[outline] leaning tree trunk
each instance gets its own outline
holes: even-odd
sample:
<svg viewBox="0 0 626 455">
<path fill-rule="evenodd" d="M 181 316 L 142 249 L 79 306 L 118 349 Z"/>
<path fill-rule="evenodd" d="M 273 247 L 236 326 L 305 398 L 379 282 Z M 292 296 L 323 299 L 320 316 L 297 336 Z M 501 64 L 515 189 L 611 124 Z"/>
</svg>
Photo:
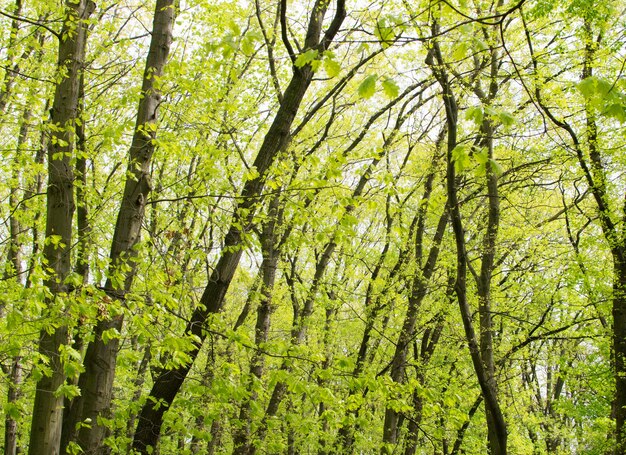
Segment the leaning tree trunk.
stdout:
<svg viewBox="0 0 626 455">
<path fill-rule="evenodd" d="M 110 269 L 104 289 L 114 303 L 130 290 L 135 274 L 136 268 L 134 247 L 140 239 L 140 230 L 150 189 L 150 164 L 155 146 L 157 111 L 161 97 L 157 84 L 163 72 L 169 53 L 175 16 L 175 0 L 158 0 L 155 7 L 152 36 L 142 83 L 142 96 L 139 103 L 135 129 L 131 146 L 125 186 L 121 206 L 119 210 L 110 253 Z M 103 333 L 109 330 L 121 331 L 124 318 L 120 315 L 99 320 L 95 328 L 94 339 L 89 343 L 84 361 L 85 370 L 80 377 L 78 384 L 82 394 L 72 404 L 65 430 L 64 451 L 73 440 L 87 453 L 104 453 L 103 440 L 108 430 L 99 418 L 107 417 L 111 406 L 113 385 L 119 341 L 116 337 L 104 342 Z M 119 275 L 118 270 L 126 270 L 122 280 L 113 281 L 110 277 Z M 91 425 L 78 425 L 89 420 Z"/>
<path fill-rule="evenodd" d="M 408 304 L 401 331 L 400 330 L 391 362 L 390 377 L 394 383 L 404 383 L 405 377 L 407 355 L 410 344 L 414 337 L 415 329 L 421 304 L 427 293 L 430 279 L 435 270 L 439 253 L 439 247 L 445 233 L 449 212 L 446 208 L 440 218 L 433 241 L 433 245 L 423 266 L 424 259 L 423 254 L 424 247 L 423 243 L 426 227 L 426 219 L 438 165 L 438 150 L 435 150 L 432 166 L 424 185 L 424 192 L 419 204 L 415 241 L 415 248 L 417 267 L 421 269 L 421 273 L 416 273 L 412 285 L 411 292 L 408 299 Z M 397 443 L 399 427 L 399 413 L 390 407 L 385 409 L 385 417 L 383 427 L 383 443 L 393 445 Z M 444 137 L 441 133 L 436 145 L 438 149 Z"/>
<path fill-rule="evenodd" d="M 70 255 L 72 236 L 72 221 L 74 209 L 74 178 L 71 161 L 73 150 L 75 120 L 77 116 L 80 77 L 85 53 L 87 29 L 85 22 L 95 9 L 95 4 L 89 0 L 67 1 L 64 25 L 59 38 L 58 74 L 62 76 L 55 89 L 50 121 L 52 138 L 47 149 L 48 170 L 46 239 L 43 254 L 47 267 L 50 271 L 44 283 L 48 290 L 47 304 L 51 311 L 55 312 L 56 298 L 68 292 L 65 280 L 71 270 Z M 63 385 L 65 378 L 59 352 L 60 346 L 68 341 L 67 328 L 62 321 L 59 326 L 49 326 L 42 328 L 40 336 L 39 353 L 48 359 L 51 373 L 41 378 L 37 383 L 30 436 L 29 455 L 55 455 L 59 453 L 63 411 L 63 395 L 55 392 Z"/>
<path fill-rule="evenodd" d="M 184 333 L 194 337 L 198 342 L 189 354 L 192 359 L 196 358 L 206 336 L 203 327 L 209 315 L 220 311 L 223 305 L 224 298 L 238 265 L 243 252 L 243 240 L 245 231 L 250 225 L 257 209 L 258 198 L 264 186 L 266 173 L 278 155 L 288 147 L 292 125 L 301 103 L 313 77 L 313 68 L 308 64 L 300 68 L 294 65 L 292 78 L 285 91 L 282 102 L 258 152 L 254 164 L 259 176 L 246 182 L 241 192 L 242 202 L 225 237 L 224 246 L 217 264 L 201 297 L 200 304 L 194 311 Z M 152 400 L 147 400 L 138 417 L 138 423 L 133 443 L 133 449 L 143 454 L 151 452 L 157 446 L 165 411 L 171 406 L 191 367 L 191 363 L 162 373 L 155 379 L 150 395 L 160 406 L 155 409 Z M 319 0 L 314 4 L 304 45 L 304 50 L 315 49 L 320 53 L 326 50 L 334 38 L 345 18 L 345 0 L 337 0 L 335 16 L 327 31 L 322 35 L 323 20 L 329 5 L 329 1 Z M 283 39 L 295 65 L 295 56 L 287 38 L 286 21 L 286 0 L 282 4 Z"/>
</svg>

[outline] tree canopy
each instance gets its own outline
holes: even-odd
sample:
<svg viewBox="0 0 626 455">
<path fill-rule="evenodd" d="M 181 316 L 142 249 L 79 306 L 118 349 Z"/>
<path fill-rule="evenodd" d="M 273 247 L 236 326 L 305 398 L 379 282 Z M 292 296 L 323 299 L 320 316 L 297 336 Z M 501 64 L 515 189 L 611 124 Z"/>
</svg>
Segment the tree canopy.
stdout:
<svg viewBox="0 0 626 455">
<path fill-rule="evenodd" d="M 353 454 L 626 454 L 626 132 L 625 10 L 619 1 L 563 0 L 383 0 L 376 2 L 333 0 L 176 1 L 2 0 L 0 6 L 1 244 L 4 252 L 0 285 L 0 395 L 5 454 Z"/>
</svg>

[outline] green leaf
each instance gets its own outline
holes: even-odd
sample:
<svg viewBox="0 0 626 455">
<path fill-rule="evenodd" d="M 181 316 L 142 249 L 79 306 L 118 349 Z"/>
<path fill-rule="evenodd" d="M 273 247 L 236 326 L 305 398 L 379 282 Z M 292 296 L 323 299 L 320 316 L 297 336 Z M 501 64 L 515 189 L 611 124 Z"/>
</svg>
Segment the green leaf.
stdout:
<svg viewBox="0 0 626 455">
<path fill-rule="evenodd" d="M 489 161 L 488 153 L 487 149 L 483 147 L 479 150 L 475 150 L 474 156 L 478 162 L 478 163 L 483 164 L 487 163 L 488 159 Z"/>
<path fill-rule="evenodd" d="M 465 118 L 468 120 L 472 121 L 477 125 L 481 125 L 483 120 L 483 110 L 481 106 L 472 106 L 467 109 L 465 113 Z"/>
<path fill-rule="evenodd" d="M 382 83 L 382 85 L 383 91 L 388 98 L 392 99 L 396 98 L 399 94 L 399 88 L 395 81 L 393 79 L 389 78 L 385 78 Z"/>
<path fill-rule="evenodd" d="M 6 416 L 14 420 L 17 420 L 20 416 L 20 410 L 18 406 L 16 404 L 12 403 L 6 403 L 4 406 L 4 411 Z"/>
<path fill-rule="evenodd" d="M 259 177 L 259 174 L 256 168 L 256 167 L 253 166 L 244 172 L 244 176 L 245 180 L 250 181 L 248 180 L 253 180 Z"/>
<path fill-rule="evenodd" d="M 305 52 L 301 53 L 295 60 L 295 67 L 301 68 L 314 61 L 318 56 L 318 51 L 314 49 L 310 49 Z"/>
<path fill-rule="evenodd" d="M 469 147 L 466 145 L 457 145 L 452 151 L 452 159 L 454 163 L 455 169 L 458 172 L 462 172 L 469 167 L 471 161 L 469 155 Z"/>
<path fill-rule="evenodd" d="M 463 41 L 456 44 L 452 56 L 455 61 L 459 61 L 464 59 L 466 56 L 469 48 L 468 43 L 467 41 Z"/>
<path fill-rule="evenodd" d="M 502 175 L 503 171 L 503 169 L 499 163 L 493 159 L 491 159 L 489 160 L 489 164 L 490 166 L 492 171 L 498 176 Z"/>
<path fill-rule="evenodd" d="M 340 64 L 330 57 L 326 57 L 323 62 L 324 66 L 324 69 L 327 75 L 331 78 L 338 76 L 341 70 L 341 68 Z"/>
<path fill-rule="evenodd" d="M 608 117 L 613 118 L 617 120 L 621 123 L 626 123 L 626 110 L 622 104 L 617 103 L 613 103 L 606 108 L 602 113 Z"/>
<path fill-rule="evenodd" d="M 80 389 L 77 385 L 67 384 L 63 383 L 55 392 L 54 395 L 58 397 L 63 396 L 69 399 L 72 399 L 76 397 L 81 395 Z"/>
<path fill-rule="evenodd" d="M 102 332 L 102 340 L 104 344 L 108 344 L 108 342 L 114 339 L 119 339 L 120 335 L 119 331 L 115 328 L 111 328 Z"/>
<path fill-rule="evenodd" d="M 390 46 L 395 37 L 395 33 L 393 27 L 388 24 L 388 19 L 383 17 L 377 21 L 377 23 L 374 32 L 375 37 L 381 42 L 381 46 L 385 49 Z"/>
<path fill-rule="evenodd" d="M 504 111 L 500 111 L 499 113 L 498 111 L 498 116 L 502 124 L 505 128 L 510 128 L 515 122 L 515 118 L 509 113 Z"/>
<path fill-rule="evenodd" d="M 241 49 L 245 56 L 251 56 L 254 52 L 255 51 L 255 47 L 254 38 L 249 35 L 246 35 L 242 40 L 241 45 Z"/>
<path fill-rule="evenodd" d="M 358 89 L 358 93 L 361 98 L 367 99 L 371 98 L 374 94 L 376 90 L 377 75 L 374 74 L 369 76 L 363 80 L 363 82 L 359 85 Z"/>
</svg>

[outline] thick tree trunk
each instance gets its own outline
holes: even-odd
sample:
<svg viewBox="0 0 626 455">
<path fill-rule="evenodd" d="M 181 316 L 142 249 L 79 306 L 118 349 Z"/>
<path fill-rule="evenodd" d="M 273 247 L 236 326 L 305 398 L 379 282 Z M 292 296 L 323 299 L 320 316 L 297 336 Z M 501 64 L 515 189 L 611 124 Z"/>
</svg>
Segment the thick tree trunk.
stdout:
<svg viewBox="0 0 626 455">
<path fill-rule="evenodd" d="M 158 0 L 155 7 L 152 36 L 142 84 L 142 97 L 139 104 L 135 130 L 131 146 L 125 187 L 113 237 L 110 255 L 111 267 L 105 287 L 106 293 L 115 300 L 120 298 L 130 290 L 135 274 L 135 253 L 133 248 L 140 239 L 140 230 L 150 189 L 150 164 L 153 153 L 156 133 L 157 111 L 161 96 L 156 84 L 163 71 L 169 52 L 175 15 L 174 0 Z M 66 424 L 67 439 L 64 443 L 64 451 L 70 441 L 74 441 L 87 453 L 104 453 L 107 449 L 101 445 L 107 430 L 98 417 L 106 417 L 111 410 L 112 392 L 119 341 L 116 337 L 105 343 L 103 335 L 107 330 L 121 332 L 123 320 L 121 316 L 100 319 L 95 327 L 94 340 L 89 343 L 84 361 L 85 370 L 81 375 L 79 381 L 81 396 L 74 400 Z M 129 266 L 122 279 L 114 280 L 110 277 L 119 276 L 118 269 Z M 77 425 L 82 422 L 91 422 L 88 425 Z"/>
<path fill-rule="evenodd" d="M 51 115 L 52 137 L 47 150 L 48 165 L 46 241 L 44 248 L 44 260 L 52 271 L 44 283 L 51 293 L 47 303 L 50 308 L 55 305 L 55 297 L 68 291 L 65 280 L 71 270 L 70 255 L 72 236 L 72 221 L 74 209 L 74 177 L 71 162 L 73 150 L 75 120 L 77 116 L 80 74 L 82 69 L 85 52 L 87 30 L 84 22 L 95 9 L 95 4 L 89 0 L 66 3 L 66 15 L 59 43 L 58 72 L 64 76 L 56 86 Z M 64 382 L 65 378 L 58 348 L 68 341 L 67 328 L 62 322 L 60 327 L 43 327 L 40 336 L 39 353 L 49 359 L 51 374 L 43 377 L 37 383 L 30 438 L 29 455 L 55 455 L 59 453 L 63 410 L 63 395 L 55 393 Z"/>
<path fill-rule="evenodd" d="M 219 312 L 223 306 L 225 296 L 243 253 L 243 238 L 252 221 L 257 210 L 258 199 L 264 186 L 265 175 L 278 155 L 287 148 L 290 138 L 290 130 L 301 103 L 313 77 L 313 71 L 309 64 L 301 68 L 293 67 L 293 76 L 285 91 L 284 96 L 277 113 L 265 137 L 253 164 L 260 176 L 246 182 L 241 192 L 242 202 L 226 235 L 220 258 L 210 277 L 200 301 L 200 305 L 195 309 L 184 333 L 196 337 L 197 344 L 189 354 L 191 358 L 195 359 L 206 336 L 203 327 L 209 315 Z M 150 393 L 151 398 L 141 410 L 133 444 L 133 449 L 143 454 L 157 446 L 164 414 L 171 405 L 191 367 L 191 363 L 169 371 L 165 371 L 156 378 Z M 345 9 L 344 0 L 338 0 L 335 16 L 329 28 L 322 37 L 322 24 L 329 2 L 317 1 L 313 7 L 304 49 L 317 49 L 320 53 L 328 48 L 345 17 Z M 156 410 L 152 399 L 161 404 Z M 288 50 L 292 55 L 293 51 L 288 45 Z M 288 34 L 285 28 L 284 37 Z M 284 19 L 285 11 L 281 11 Z"/>
</svg>

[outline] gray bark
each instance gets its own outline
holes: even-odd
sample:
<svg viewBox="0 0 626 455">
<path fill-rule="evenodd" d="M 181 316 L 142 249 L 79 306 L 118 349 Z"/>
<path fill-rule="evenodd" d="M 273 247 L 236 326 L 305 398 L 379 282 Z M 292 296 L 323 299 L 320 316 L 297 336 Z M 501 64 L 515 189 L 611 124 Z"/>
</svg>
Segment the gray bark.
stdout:
<svg viewBox="0 0 626 455">
<path fill-rule="evenodd" d="M 52 271 L 44 282 L 50 293 L 47 303 L 50 307 L 54 305 L 56 296 L 68 291 L 64 280 L 71 271 L 70 254 L 72 235 L 72 221 L 74 209 L 73 184 L 74 177 L 71 162 L 74 138 L 74 122 L 77 117 L 80 75 L 84 61 L 87 31 L 83 21 L 88 18 L 95 8 L 95 4 L 88 0 L 66 3 L 66 15 L 59 45 L 58 65 L 59 73 L 65 75 L 56 86 L 51 112 L 52 138 L 48 145 L 48 172 L 46 242 L 44 246 L 44 260 Z M 56 396 L 55 392 L 66 381 L 59 355 L 59 347 L 67 341 L 67 327 L 62 325 L 56 328 L 46 327 L 40 333 L 39 353 L 48 358 L 50 362 L 51 375 L 42 377 L 37 384 L 31 429 L 29 449 L 29 455 L 55 455 L 59 453 L 63 411 L 63 396 Z"/>
</svg>

